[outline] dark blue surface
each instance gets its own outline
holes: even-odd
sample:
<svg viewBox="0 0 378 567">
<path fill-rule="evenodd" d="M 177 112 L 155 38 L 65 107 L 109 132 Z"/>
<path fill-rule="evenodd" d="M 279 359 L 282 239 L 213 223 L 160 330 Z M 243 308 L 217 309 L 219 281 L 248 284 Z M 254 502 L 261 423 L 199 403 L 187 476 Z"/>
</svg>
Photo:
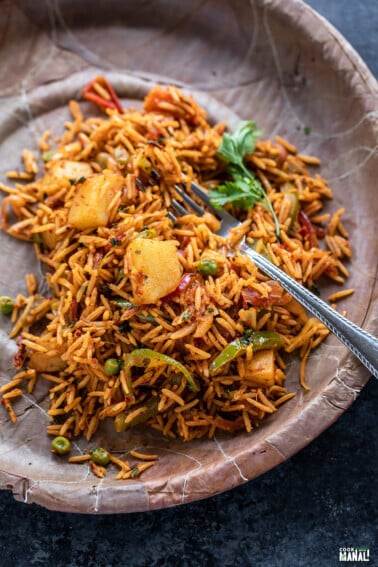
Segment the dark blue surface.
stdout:
<svg viewBox="0 0 378 567">
<path fill-rule="evenodd" d="M 124 565 L 128 567 L 174 567 L 178 565 L 194 567 L 220 566 L 225 567 L 293 567 L 330 566 L 339 565 L 339 547 L 370 547 L 370 565 L 378 565 L 378 530 L 377 526 L 378 484 L 378 381 L 371 380 L 357 401 L 336 423 L 309 446 L 284 464 L 252 482 L 214 498 L 188 505 L 150 513 L 108 516 L 85 516 L 50 512 L 34 505 L 25 505 L 14 501 L 10 493 L 0 491 L 0 567 L 21 566 L 57 566 L 88 567 Z M 374 74 L 378 76 L 378 0 L 310 0 L 310 4 L 333 23 L 359 52 Z"/>
</svg>

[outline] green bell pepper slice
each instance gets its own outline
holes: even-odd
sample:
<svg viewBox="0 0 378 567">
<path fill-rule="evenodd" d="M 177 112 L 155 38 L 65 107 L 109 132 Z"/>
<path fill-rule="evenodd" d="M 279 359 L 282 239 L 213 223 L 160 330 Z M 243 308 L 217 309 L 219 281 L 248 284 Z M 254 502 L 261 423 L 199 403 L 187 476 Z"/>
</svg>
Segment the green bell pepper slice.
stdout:
<svg viewBox="0 0 378 567">
<path fill-rule="evenodd" d="M 289 227 L 290 228 L 292 227 L 293 223 L 297 220 L 300 206 L 299 203 L 299 196 L 298 191 L 293 184 L 289 183 L 285 183 L 281 190 L 284 196 L 284 200 L 288 201 L 290 205 L 290 211 L 288 216 L 290 220 Z"/>
<path fill-rule="evenodd" d="M 160 396 L 156 396 L 149 399 L 142 403 L 132 407 L 129 412 L 123 412 L 117 415 L 114 422 L 115 430 L 120 433 L 132 427 L 143 423 L 158 413 L 158 405 L 160 401 Z M 132 412 L 141 407 L 145 407 L 145 411 L 136 416 L 129 422 L 125 423 L 127 416 Z"/>
<path fill-rule="evenodd" d="M 249 329 L 243 336 L 236 339 L 229 343 L 225 348 L 213 361 L 210 366 L 210 371 L 214 372 L 227 363 L 244 353 L 249 345 L 252 345 L 253 351 L 256 351 L 266 349 L 273 349 L 282 347 L 284 343 L 283 339 L 275 332 L 267 331 L 263 331 L 255 332 Z"/>
<path fill-rule="evenodd" d="M 189 371 L 179 362 L 173 358 L 169 356 L 147 348 L 143 348 L 139 349 L 136 349 L 126 356 L 130 358 L 131 365 L 142 367 L 147 367 L 151 368 L 160 366 L 164 364 L 172 366 L 181 372 L 184 376 L 190 389 L 195 392 L 200 391 L 198 387 Z"/>
</svg>

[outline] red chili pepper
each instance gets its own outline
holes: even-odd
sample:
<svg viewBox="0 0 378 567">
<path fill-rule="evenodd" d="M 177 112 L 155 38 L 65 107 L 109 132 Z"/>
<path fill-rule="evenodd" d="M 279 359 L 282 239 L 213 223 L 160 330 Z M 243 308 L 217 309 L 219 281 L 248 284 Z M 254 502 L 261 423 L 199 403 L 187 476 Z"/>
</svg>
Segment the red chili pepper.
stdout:
<svg viewBox="0 0 378 567">
<path fill-rule="evenodd" d="M 191 273 L 185 273 L 182 277 L 179 284 L 174 291 L 173 291 L 164 297 L 163 296 L 162 301 L 170 301 L 172 298 L 177 296 L 184 292 L 188 287 L 191 282 L 195 276 L 195 274 Z"/>
<path fill-rule="evenodd" d="M 310 247 L 317 247 L 318 245 L 316 231 L 309 218 L 301 209 L 298 216 L 299 223 L 301 224 L 300 234 L 303 236 L 309 241 Z"/>
<path fill-rule="evenodd" d="M 91 101 L 98 105 L 102 109 L 114 109 L 121 113 L 124 112 L 120 101 L 113 88 L 106 78 L 102 76 L 98 76 L 85 86 L 82 92 L 83 97 L 87 100 Z M 96 90 L 95 85 L 99 85 L 100 89 L 104 90 L 109 94 L 110 100 L 107 99 L 100 95 Z"/>
<path fill-rule="evenodd" d="M 326 234 L 326 230 L 324 228 L 315 226 L 314 228 L 316 232 L 316 235 L 320 238 L 324 238 L 324 237 Z"/>
</svg>

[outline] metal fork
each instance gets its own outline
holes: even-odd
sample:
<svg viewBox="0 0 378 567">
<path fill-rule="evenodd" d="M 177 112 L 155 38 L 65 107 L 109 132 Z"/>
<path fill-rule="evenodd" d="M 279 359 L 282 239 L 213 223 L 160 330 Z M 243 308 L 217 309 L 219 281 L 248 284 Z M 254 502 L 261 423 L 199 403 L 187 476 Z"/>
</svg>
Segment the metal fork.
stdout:
<svg viewBox="0 0 378 567">
<path fill-rule="evenodd" d="M 378 378 L 378 340 L 367 332 L 340 314 L 298 282 L 289 276 L 263 256 L 253 250 L 246 242 L 245 237 L 238 245 L 240 251 L 250 257 L 257 267 L 273 279 L 279 282 L 283 288 L 313 315 L 329 328 L 332 333 L 342 341 L 352 353 L 356 356 L 375 378 Z M 221 221 L 221 227 L 217 234 L 226 238 L 230 230 L 237 227 L 240 223 L 237 219 L 224 210 L 212 208 L 207 192 L 193 181 L 190 186 L 193 192 Z M 180 186 L 176 185 L 175 189 L 185 203 L 190 207 L 191 211 L 201 216 L 205 214 L 205 210 L 194 201 Z M 177 200 L 173 200 L 172 206 L 179 217 L 188 214 L 188 210 Z M 167 214 L 174 223 L 178 218 L 172 213 Z"/>
</svg>

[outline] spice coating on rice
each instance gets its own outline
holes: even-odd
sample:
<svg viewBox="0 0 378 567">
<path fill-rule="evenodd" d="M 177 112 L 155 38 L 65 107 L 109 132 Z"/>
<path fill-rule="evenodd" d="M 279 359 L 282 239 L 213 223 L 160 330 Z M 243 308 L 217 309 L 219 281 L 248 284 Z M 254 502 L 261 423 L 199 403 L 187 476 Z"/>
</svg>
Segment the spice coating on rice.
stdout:
<svg viewBox="0 0 378 567">
<path fill-rule="evenodd" d="M 217 154 L 226 125 L 209 125 L 204 109 L 177 88 L 156 86 L 147 94 L 142 111 L 108 106 L 104 117 L 85 118 L 75 100 L 70 103 L 72 119 L 54 149 L 49 148 L 47 134 L 41 142 L 46 163 L 42 177 L 14 189 L 3 185 L 2 228 L 15 238 L 33 242 L 36 255 L 46 268 L 47 295 L 39 294 L 35 277 L 27 275 L 28 295 L 15 297 L 12 315 L 14 326 L 11 335 L 20 346 L 14 362 L 18 371 L 0 391 L 4 405 L 14 421 L 13 401 L 22 394 L 23 382 L 31 392 L 37 379 L 51 381 L 48 434 L 70 438 L 82 435 L 89 441 L 105 418 L 113 419 L 119 432 L 141 423 L 166 435 L 190 440 L 223 432 L 250 431 L 293 395 L 285 390 L 285 352 L 298 351 L 301 360 L 300 381 L 306 389 L 305 368 L 309 354 L 330 333 L 325 326 L 311 317 L 277 284 L 259 272 L 250 259 L 237 252 L 237 242 L 244 236 L 261 253 L 311 290 L 323 274 L 340 283 L 349 275 L 342 261 L 351 257 L 348 236 L 341 221 L 342 209 L 332 216 L 322 213 L 325 199 L 333 197 L 325 179 L 309 173 L 308 166 L 317 165 L 318 159 L 298 154 L 296 148 L 279 137 L 275 142 L 257 141 L 253 152 L 246 157 L 245 164 L 264 187 L 279 225 L 279 239 L 271 212 L 261 201 L 248 210 L 235 210 L 242 223 L 226 240 L 216 234 L 220 222 L 210 212 L 199 218 L 191 213 L 173 222 L 166 216 L 173 199 L 179 199 L 174 184 L 183 184 L 189 193 L 192 179 L 212 192 L 225 180 L 225 164 Z M 27 176 L 36 175 L 36 163 L 30 151 L 23 154 Z M 132 478 L 131 469 L 122 469 L 119 478 Z"/>
</svg>

